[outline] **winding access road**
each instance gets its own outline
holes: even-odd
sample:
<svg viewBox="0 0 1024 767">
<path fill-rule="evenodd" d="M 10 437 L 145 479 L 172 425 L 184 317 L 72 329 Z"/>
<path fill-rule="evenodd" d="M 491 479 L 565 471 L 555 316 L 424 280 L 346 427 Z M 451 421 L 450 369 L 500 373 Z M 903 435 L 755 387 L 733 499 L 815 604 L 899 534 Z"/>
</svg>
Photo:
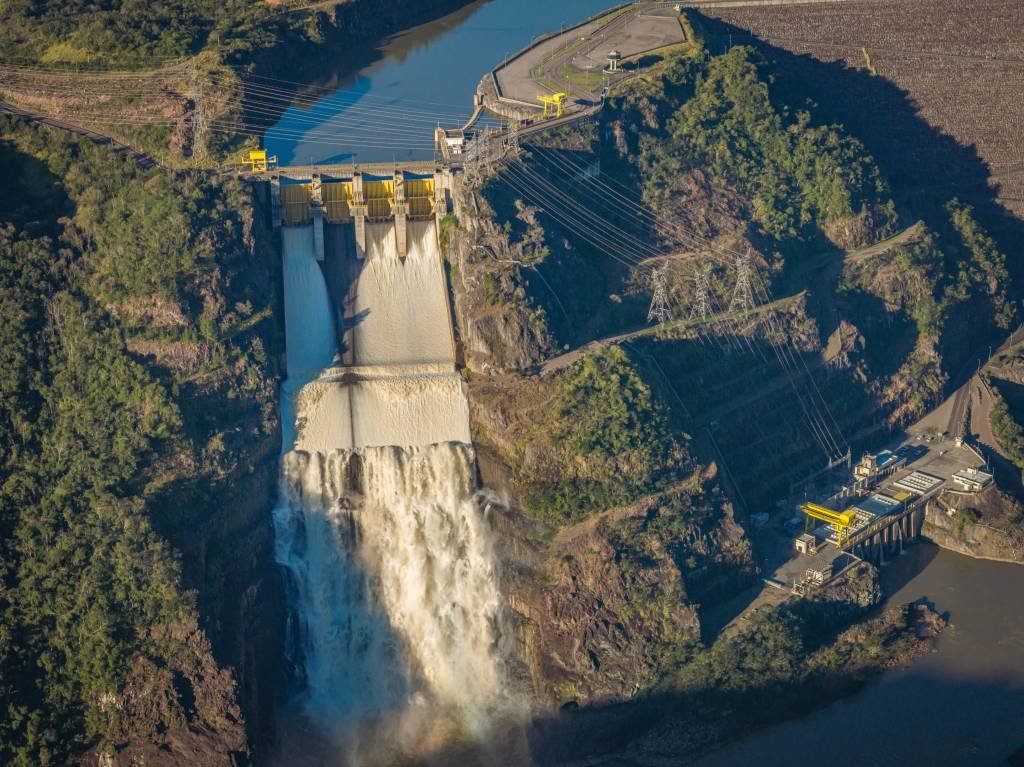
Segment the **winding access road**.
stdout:
<svg viewBox="0 0 1024 767">
<path fill-rule="evenodd" d="M 122 154 L 136 162 L 140 168 L 146 170 L 156 166 L 165 167 L 156 158 L 141 152 L 108 136 L 86 128 L 53 118 L 32 113 L 0 100 L 0 113 L 6 113 L 47 126 L 65 131 L 91 140 L 98 145 L 108 145 L 116 154 Z"/>
<path fill-rule="evenodd" d="M 592 351 L 608 346 L 620 344 L 644 336 L 655 334 L 663 325 L 646 325 L 641 327 L 593 340 L 565 353 L 549 359 L 540 365 L 536 372 L 541 375 L 563 369 Z M 767 310 L 779 308 L 805 295 L 804 291 L 761 305 L 739 317 L 734 317 L 727 312 L 722 312 L 700 320 L 681 320 L 665 323 L 664 327 L 675 329 L 693 328 L 712 324 L 727 319 L 746 319 L 751 316 L 759 314 Z"/>
</svg>

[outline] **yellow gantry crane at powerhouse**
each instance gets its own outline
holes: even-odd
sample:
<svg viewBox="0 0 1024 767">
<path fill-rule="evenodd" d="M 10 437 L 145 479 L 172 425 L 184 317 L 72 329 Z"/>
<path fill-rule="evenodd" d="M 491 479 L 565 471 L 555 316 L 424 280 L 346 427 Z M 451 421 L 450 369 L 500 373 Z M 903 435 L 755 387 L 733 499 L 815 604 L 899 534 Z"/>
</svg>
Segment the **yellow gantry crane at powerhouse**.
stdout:
<svg viewBox="0 0 1024 767">
<path fill-rule="evenodd" d="M 840 512 L 812 503 L 808 502 L 801 505 L 801 511 L 809 517 L 831 524 L 837 535 L 837 545 L 841 547 L 849 536 L 849 529 L 856 517 L 856 512 L 852 510 Z"/>
</svg>

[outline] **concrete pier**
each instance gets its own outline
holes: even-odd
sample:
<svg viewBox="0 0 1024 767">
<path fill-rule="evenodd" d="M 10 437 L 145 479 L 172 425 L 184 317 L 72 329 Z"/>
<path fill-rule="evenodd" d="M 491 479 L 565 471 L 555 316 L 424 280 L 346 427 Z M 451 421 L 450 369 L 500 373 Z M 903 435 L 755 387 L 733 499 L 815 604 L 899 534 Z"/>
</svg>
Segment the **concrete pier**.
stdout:
<svg viewBox="0 0 1024 767">
<path fill-rule="evenodd" d="M 362 173 L 354 173 L 352 177 L 352 203 L 350 208 L 355 228 L 356 257 L 364 260 L 366 252 L 366 222 L 368 213 Z"/>
<path fill-rule="evenodd" d="M 405 186 L 405 174 L 401 171 L 395 171 L 393 178 L 393 196 L 392 211 L 394 219 L 397 244 L 397 251 L 400 258 L 404 259 L 408 251 L 407 222 L 409 214 L 409 204 L 406 197 Z"/>
<path fill-rule="evenodd" d="M 272 227 L 276 230 L 280 228 L 282 224 L 282 218 L 283 212 L 280 177 L 275 176 L 270 179 L 269 187 L 271 207 Z"/>
<path fill-rule="evenodd" d="M 924 510 L 924 503 L 917 503 L 900 513 L 880 518 L 863 530 L 853 535 L 843 548 L 861 558 L 879 564 L 884 564 L 886 560 L 902 553 L 904 545 L 918 538 L 923 520 Z"/>
<path fill-rule="evenodd" d="M 316 261 L 323 263 L 324 259 L 324 214 L 322 178 L 317 174 L 312 177 L 310 188 L 310 211 L 313 227 L 314 254 Z"/>
</svg>

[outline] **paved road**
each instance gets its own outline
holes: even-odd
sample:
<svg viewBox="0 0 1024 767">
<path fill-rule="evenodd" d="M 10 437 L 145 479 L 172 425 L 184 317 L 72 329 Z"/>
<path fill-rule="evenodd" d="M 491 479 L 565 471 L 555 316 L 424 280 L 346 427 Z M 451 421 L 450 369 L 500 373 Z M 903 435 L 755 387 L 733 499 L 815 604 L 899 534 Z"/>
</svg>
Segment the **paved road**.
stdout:
<svg viewBox="0 0 1024 767">
<path fill-rule="evenodd" d="M 919 221 L 887 239 L 846 252 L 846 260 L 852 263 L 857 263 L 876 255 L 884 253 L 896 246 L 918 241 L 924 230 L 924 225 L 923 221 Z"/>
<path fill-rule="evenodd" d="M 550 359 L 541 364 L 536 372 L 542 375 L 565 368 L 586 354 L 606 346 L 619 344 L 646 335 L 652 335 L 658 331 L 660 325 L 646 325 L 641 327 L 608 336 L 588 342 L 568 352 Z M 731 317 L 726 311 L 703 320 L 697 321 L 682 320 L 666 323 L 671 328 L 686 328 L 712 324 Z M 803 296 L 804 291 L 757 307 L 743 316 L 743 320 L 752 314 L 758 314 L 770 309 L 775 309 Z"/>
<path fill-rule="evenodd" d="M 971 394 L 973 389 L 974 379 L 971 379 L 957 390 L 954 394 L 951 411 L 947 424 L 946 432 L 955 437 L 963 435 L 966 426 L 965 419 L 967 408 L 971 400 Z"/>
<path fill-rule="evenodd" d="M 542 375 L 560 370 L 570 365 L 592 351 L 596 351 L 603 347 L 622 343 L 643 335 L 650 334 L 654 329 L 652 325 L 609 336 L 591 341 L 575 349 L 543 362 L 538 371 Z"/>
</svg>

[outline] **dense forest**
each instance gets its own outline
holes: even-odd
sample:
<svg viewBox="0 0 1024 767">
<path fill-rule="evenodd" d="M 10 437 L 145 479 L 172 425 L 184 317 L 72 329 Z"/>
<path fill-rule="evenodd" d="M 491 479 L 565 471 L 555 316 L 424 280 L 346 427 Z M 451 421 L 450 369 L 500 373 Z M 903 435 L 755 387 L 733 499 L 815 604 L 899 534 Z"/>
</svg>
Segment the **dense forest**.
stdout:
<svg viewBox="0 0 1024 767">
<path fill-rule="evenodd" d="M 240 184 L 139 169 L 102 148 L 4 118 L 0 122 L 0 159 L 8 170 L 0 198 L 0 432 L 0 763 L 25 767 L 61 764 L 93 747 L 147 739 L 186 722 L 218 731 L 232 727 L 212 720 L 202 698 L 223 694 L 227 711 L 234 705 L 231 677 L 218 682 L 198 620 L 196 585 L 173 542 L 200 530 L 205 513 L 189 486 L 210 486 L 244 457 L 252 443 L 272 439 L 276 430 L 270 353 L 264 339 L 274 339 L 269 279 L 250 252 L 252 213 L 248 190 Z M 196 690 L 203 673 L 208 692 Z"/>
<path fill-rule="evenodd" d="M 3 7 L 4 23 L 0 28 L 0 49 L 5 63 L 65 65 L 93 68 L 116 67 L 124 68 L 149 67 L 183 59 L 208 48 L 230 54 L 274 42 L 275 24 L 305 23 L 308 19 L 287 12 L 293 7 L 309 4 L 296 2 L 273 4 L 256 0 L 115 0 L 109 3 L 90 0 L 9 0 Z"/>
</svg>

